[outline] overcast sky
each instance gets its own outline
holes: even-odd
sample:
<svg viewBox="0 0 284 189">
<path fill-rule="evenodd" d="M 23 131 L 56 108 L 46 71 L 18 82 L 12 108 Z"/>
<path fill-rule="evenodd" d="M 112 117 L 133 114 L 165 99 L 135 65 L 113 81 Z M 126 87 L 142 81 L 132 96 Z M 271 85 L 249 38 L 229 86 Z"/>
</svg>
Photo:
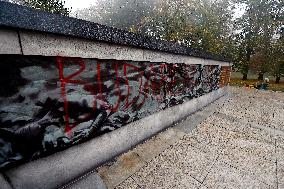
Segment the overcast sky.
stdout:
<svg viewBox="0 0 284 189">
<path fill-rule="evenodd" d="M 96 0 L 65 0 L 65 6 L 70 8 L 71 7 L 72 7 L 72 11 L 74 11 L 78 9 L 81 9 L 86 8 L 93 4 L 95 4 Z"/>
<path fill-rule="evenodd" d="M 70 8 L 71 6 L 72 8 L 72 12 L 76 11 L 76 10 L 90 7 L 90 5 L 94 5 L 95 4 L 97 0 L 65 0 L 65 6 Z M 235 13 L 234 17 L 237 18 L 235 17 L 240 17 L 244 12 L 244 6 L 239 6 L 235 11 Z"/>
</svg>

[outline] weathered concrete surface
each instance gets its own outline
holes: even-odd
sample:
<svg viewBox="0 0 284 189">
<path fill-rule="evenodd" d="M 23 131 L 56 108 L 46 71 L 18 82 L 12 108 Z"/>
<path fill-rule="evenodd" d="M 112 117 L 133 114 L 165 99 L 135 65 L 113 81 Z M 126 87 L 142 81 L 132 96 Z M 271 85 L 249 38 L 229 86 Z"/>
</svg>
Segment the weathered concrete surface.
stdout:
<svg viewBox="0 0 284 189">
<path fill-rule="evenodd" d="M 167 153 L 168 148 L 176 144 L 175 143 L 180 141 L 186 134 L 191 132 L 198 124 L 208 118 L 212 114 L 216 111 L 217 105 L 227 99 L 226 97 L 222 97 L 219 101 L 217 101 L 210 105 L 205 107 L 201 110 L 191 115 L 181 122 L 161 133 L 155 136 L 143 143 L 144 144 L 139 145 L 129 152 L 123 155 L 124 159 L 126 156 L 129 162 L 133 153 L 137 154 L 143 161 L 144 166 L 143 168 L 147 166 L 149 162 L 150 162 L 161 153 Z M 112 188 L 116 187 L 121 188 L 125 187 L 126 188 L 135 188 L 136 186 L 131 177 L 136 171 L 131 170 L 128 172 L 124 170 L 128 168 L 123 165 L 125 163 L 120 163 L 120 157 L 116 158 L 118 159 L 99 168 L 98 167 L 98 171 L 108 188 Z M 189 151 L 187 152 L 192 154 L 192 157 L 197 158 L 196 160 L 203 161 L 204 164 L 209 164 L 210 166 L 210 161 L 212 161 L 209 156 L 202 157 L 198 155 L 196 151 Z M 189 182 L 192 184 L 185 183 L 184 187 L 189 187 L 189 189 L 192 185 L 201 186 L 193 179 Z M 202 168 L 200 169 L 198 164 L 193 164 L 191 168 L 197 172 L 203 170 Z M 121 169 L 121 173 L 120 171 L 119 174 L 114 174 L 114 169 L 117 170 Z M 116 180 L 117 185 L 114 184 L 113 180 Z M 125 181 L 125 177 L 130 178 Z M 150 188 L 155 186 L 146 186 Z M 132 185 L 128 186 L 129 183 L 132 183 Z M 142 165 L 140 162 L 138 166 Z M 117 184 L 122 183 L 119 185 Z"/>
<path fill-rule="evenodd" d="M 121 180 L 125 180 L 140 169 L 145 166 L 145 162 L 143 160 L 137 153 L 133 152 L 129 152 L 129 153 L 124 154 L 118 158 L 116 160 L 111 166 L 107 166 L 101 167 L 98 171 L 100 175 L 104 181 L 107 185 L 107 188 L 113 188 L 118 185 L 119 185 Z"/>
<path fill-rule="evenodd" d="M 140 145 L 128 153 L 137 153 L 137 149 L 141 149 L 139 151 L 140 157 L 147 156 L 143 159 L 146 165 L 131 175 L 127 174 L 128 180 L 120 179 L 119 185 L 109 187 L 118 189 L 127 188 L 284 188 L 284 138 L 282 114 L 284 99 L 284 93 L 268 92 L 244 89 L 242 88 L 230 88 L 230 95 L 226 98 L 222 98 L 201 111 L 189 116 L 186 120 L 170 129 L 158 135 L 169 135 L 166 133 L 177 131 L 176 140 L 170 140 L 174 142 L 164 146 L 164 141 L 153 138 Z M 98 169 L 104 169 L 105 173 L 114 166 L 118 166 L 115 161 Z M 111 178 L 104 180 L 108 187 Z M 149 146 L 156 146 L 150 149 Z M 249 117 L 245 115 L 251 113 Z M 117 175 L 112 175 L 113 179 Z M 250 111 L 245 110 L 249 107 Z M 259 104 L 263 105 L 261 109 Z M 241 118 L 243 115 L 246 119 Z M 238 111 L 234 111 L 235 107 Z M 152 153 L 152 157 L 148 156 Z M 115 179 L 119 180 L 119 176 Z"/>
<path fill-rule="evenodd" d="M 171 145 L 172 145 L 186 134 L 175 129 L 171 128 L 153 137 L 143 144 L 138 146 L 131 151 L 122 155 L 113 161 L 106 164 L 98 169 L 98 171 L 105 183 L 109 189 L 118 186 L 121 182 L 125 180 L 136 172 L 143 167 L 145 167 L 146 163 L 150 161 L 165 150 Z"/>
<path fill-rule="evenodd" d="M 22 54 L 21 51 L 20 41 L 18 37 L 18 33 L 15 31 L 3 29 L 0 29 L 0 54 Z"/>
<path fill-rule="evenodd" d="M 54 56 L 60 56 L 75 57 L 90 58 L 107 59 L 124 60 L 141 61 L 173 63 L 199 64 L 206 65 L 211 65 L 230 66 L 229 62 L 225 62 L 206 59 L 193 57 L 191 56 L 180 55 L 164 52 L 143 49 L 135 47 L 113 44 L 90 40 L 86 39 L 72 38 L 64 36 L 57 36 L 57 35 L 41 33 L 24 31 L 20 31 L 20 37 L 24 55 L 31 55 Z M 12 31 L 11 34 L 8 35 L 12 35 Z"/>
<path fill-rule="evenodd" d="M 209 104 L 222 96 L 226 93 L 227 88 L 226 87 L 208 94 L 207 94 L 183 104 L 164 110 L 121 128 L 110 133 L 104 135 L 95 139 L 45 158 L 40 159 L 23 165 L 7 171 L 5 173 L 11 181 L 15 189 L 37 189 L 40 185 L 42 189 L 57 188 L 66 184 L 92 170 L 96 167 L 133 147 L 139 143 L 159 132 L 178 122 L 180 120 Z M 164 138 L 172 138 L 170 136 L 164 136 Z M 181 136 L 178 133 L 177 136 Z"/>
<path fill-rule="evenodd" d="M 5 179 L 3 174 L 0 174 L 0 188 L 3 189 L 12 189 L 12 186 L 8 183 L 6 179 Z"/>
<path fill-rule="evenodd" d="M 97 172 L 93 171 L 75 180 L 71 183 L 60 188 L 61 189 L 107 189 L 107 188 L 103 181 Z"/>
<path fill-rule="evenodd" d="M 43 34 L 32 32 L 21 31 L 20 34 L 22 42 L 23 50 L 23 55 L 34 55 L 55 56 L 78 57 L 87 58 L 110 59 L 120 60 L 124 60 L 143 61 L 143 50 L 137 48 L 119 45 L 115 45 L 111 44 L 84 39 L 72 38 L 64 36 L 58 36 L 50 34 Z"/>
</svg>

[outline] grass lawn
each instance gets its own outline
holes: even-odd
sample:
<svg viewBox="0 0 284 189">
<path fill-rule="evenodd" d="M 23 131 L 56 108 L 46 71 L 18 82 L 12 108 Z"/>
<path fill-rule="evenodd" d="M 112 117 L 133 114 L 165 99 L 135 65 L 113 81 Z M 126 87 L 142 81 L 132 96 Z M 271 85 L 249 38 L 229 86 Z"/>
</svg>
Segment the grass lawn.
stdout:
<svg viewBox="0 0 284 189">
<path fill-rule="evenodd" d="M 246 81 L 242 81 L 242 74 L 237 72 L 233 72 L 231 76 L 230 86 L 239 86 L 243 87 L 243 86 L 247 87 L 251 87 L 258 82 L 257 77 L 257 75 L 253 74 L 248 74 L 248 80 Z M 280 84 L 275 84 L 275 78 L 271 76 L 266 75 L 263 77 L 265 77 L 269 78 L 270 82 L 268 90 L 279 91 L 284 92 L 284 79 L 282 78 L 281 77 Z"/>
</svg>

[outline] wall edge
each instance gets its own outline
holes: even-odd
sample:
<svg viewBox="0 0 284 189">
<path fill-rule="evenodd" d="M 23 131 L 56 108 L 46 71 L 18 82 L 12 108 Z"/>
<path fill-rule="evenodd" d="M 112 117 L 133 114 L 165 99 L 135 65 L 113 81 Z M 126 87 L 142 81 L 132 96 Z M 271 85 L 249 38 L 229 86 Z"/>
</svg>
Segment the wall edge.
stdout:
<svg viewBox="0 0 284 189">
<path fill-rule="evenodd" d="M 189 101 L 183 104 L 172 107 L 154 114 L 130 124 L 112 132 L 79 145 L 70 148 L 66 150 L 44 158 L 7 170 L 5 173 L 10 179 L 15 189 L 37 189 L 39 185 L 44 189 L 50 189 L 59 187 L 65 184 L 91 170 L 105 162 L 126 151 L 150 137 L 173 125 L 173 124 L 213 102 L 223 96 L 227 93 L 228 87 L 224 87 L 195 99 Z M 47 179 L 52 177 L 52 180 Z"/>
</svg>

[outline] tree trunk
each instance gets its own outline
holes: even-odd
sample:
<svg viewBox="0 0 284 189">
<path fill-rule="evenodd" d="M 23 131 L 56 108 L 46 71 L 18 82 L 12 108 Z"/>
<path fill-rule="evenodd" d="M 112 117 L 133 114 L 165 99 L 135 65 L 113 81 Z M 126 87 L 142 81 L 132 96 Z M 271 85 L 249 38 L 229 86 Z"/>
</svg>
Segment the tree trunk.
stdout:
<svg viewBox="0 0 284 189">
<path fill-rule="evenodd" d="M 248 74 L 247 73 L 243 73 L 243 77 L 242 80 L 244 81 L 248 79 Z"/>
<path fill-rule="evenodd" d="M 264 77 L 264 75 L 261 71 L 258 75 L 258 79 L 259 81 L 263 81 Z"/>
<path fill-rule="evenodd" d="M 276 82 L 274 83 L 279 84 L 280 82 L 280 78 L 281 80 L 280 76 L 276 76 Z"/>
</svg>

